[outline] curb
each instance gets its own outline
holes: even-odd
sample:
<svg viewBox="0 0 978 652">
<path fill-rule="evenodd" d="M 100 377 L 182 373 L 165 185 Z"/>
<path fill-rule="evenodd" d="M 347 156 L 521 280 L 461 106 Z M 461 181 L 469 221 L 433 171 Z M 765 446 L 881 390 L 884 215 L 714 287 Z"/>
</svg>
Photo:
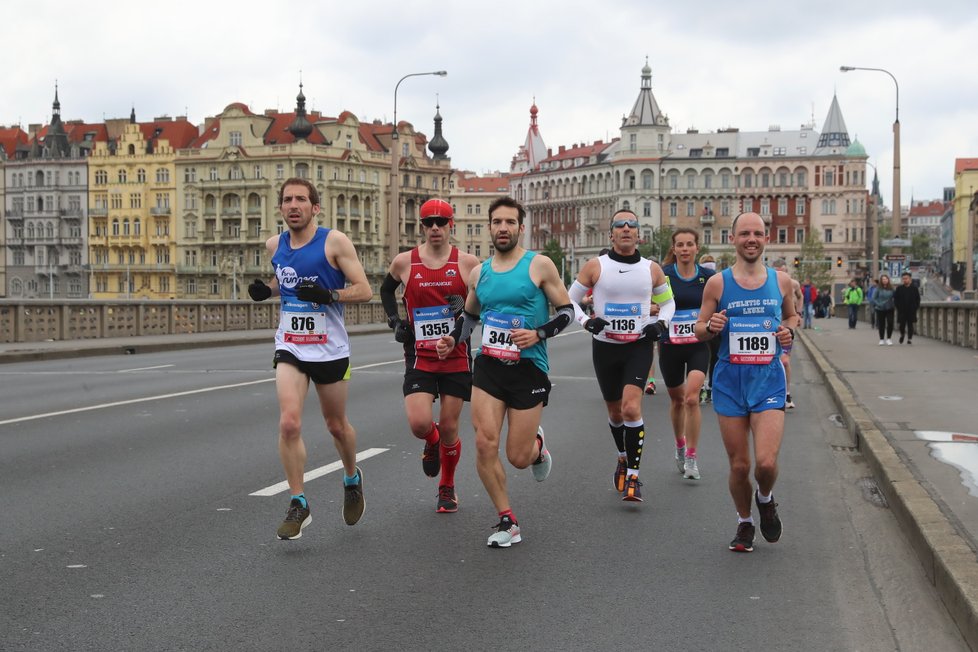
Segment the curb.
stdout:
<svg viewBox="0 0 978 652">
<path fill-rule="evenodd" d="M 941 510 L 939 505 L 922 486 L 890 441 L 887 432 L 879 427 L 872 415 L 859 404 L 845 381 L 804 331 L 799 330 L 803 342 L 840 412 L 855 445 L 866 459 L 880 488 L 898 521 L 902 525 L 910 543 L 945 607 L 971 649 L 978 650 L 978 569 L 974 550 L 955 528 L 953 523 Z"/>
</svg>

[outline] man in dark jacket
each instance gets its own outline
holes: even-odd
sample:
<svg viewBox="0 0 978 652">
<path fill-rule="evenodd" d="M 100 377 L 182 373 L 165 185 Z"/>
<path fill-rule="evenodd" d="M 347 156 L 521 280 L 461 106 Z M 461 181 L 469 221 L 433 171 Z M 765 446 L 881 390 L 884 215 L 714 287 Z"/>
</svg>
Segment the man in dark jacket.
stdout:
<svg viewBox="0 0 978 652">
<path fill-rule="evenodd" d="M 900 335 L 899 341 L 902 345 L 906 334 L 907 344 L 911 344 L 914 333 L 914 325 L 917 319 L 917 313 L 920 303 L 920 292 L 912 283 L 910 272 L 904 272 L 901 277 L 901 285 L 894 290 L 894 302 L 896 309 Z"/>
</svg>

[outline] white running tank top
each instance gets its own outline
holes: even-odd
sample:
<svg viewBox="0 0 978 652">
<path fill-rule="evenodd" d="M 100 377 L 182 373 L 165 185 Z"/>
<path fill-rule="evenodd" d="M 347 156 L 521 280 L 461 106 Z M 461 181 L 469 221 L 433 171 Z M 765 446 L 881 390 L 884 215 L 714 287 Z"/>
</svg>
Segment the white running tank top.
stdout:
<svg viewBox="0 0 978 652">
<path fill-rule="evenodd" d="M 613 260 L 606 254 L 598 258 L 601 269 L 598 280 L 594 286 L 592 294 L 594 303 L 595 316 L 605 319 L 611 324 L 593 338 L 597 340 L 614 343 L 623 343 L 637 340 L 641 337 L 643 328 L 653 320 L 650 315 L 652 291 L 651 260 L 641 257 L 637 263 L 625 263 Z"/>
</svg>

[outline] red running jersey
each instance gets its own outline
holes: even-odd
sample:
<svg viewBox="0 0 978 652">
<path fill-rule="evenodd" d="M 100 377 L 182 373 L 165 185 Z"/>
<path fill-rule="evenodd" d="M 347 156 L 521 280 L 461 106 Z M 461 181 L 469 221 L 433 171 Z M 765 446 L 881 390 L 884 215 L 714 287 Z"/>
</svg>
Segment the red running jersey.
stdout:
<svg viewBox="0 0 978 652">
<path fill-rule="evenodd" d="M 448 260 L 444 266 L 438 269 L 430 269 L 422 263 L 417 247 L 411 251 L 411 266 L 403 297 L 404 304 L 415 335 L 416 343 L 404 347 L 408 365 L 418 370 L 437 373 L 471 372 L 471 361 L 468 341 L 459 343 L 445 360 L 439 360 L 433 347 L 440 337 L 450 333 L 455 320 L 448 306 L 447 296 L 453 294 L 465 297 L 467 293 L 467 286 L 458 265 L 458 249 L 452 246 Z"/>
</svg>

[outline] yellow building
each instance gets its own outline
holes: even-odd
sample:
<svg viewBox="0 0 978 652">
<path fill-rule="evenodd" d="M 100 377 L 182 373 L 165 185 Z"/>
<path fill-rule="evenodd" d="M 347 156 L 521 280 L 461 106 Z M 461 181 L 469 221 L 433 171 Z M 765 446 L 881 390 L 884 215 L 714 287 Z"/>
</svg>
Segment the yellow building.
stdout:
<svg viewBox="0 0 978 652">
<path fill-rule="evenodd" d="M 976 226 L 976 204 L 978 204 L 978 158 L 956 158 L 954 183 L 955 187 L 955 198 L 953 204 L 953 264 L 965 265 L 968 258 L 969 244 L 972 257 L 974 256 Z M 969 219 L 971 223 L 971 229 L 969 234 Z"/>
<path fill-rule="evenodd" d="M 509 175 L 500 173 L 480 177 L 468 171 L 456 171 L 452 178 L 452 187 L 449 198 L 455 214 L 454 243 L 460 249 L 481 259 L 487 258 L 494 253 L 488 227 L 489 218 L 488 209 L 493 201 L 509 194 Z"/>
<path fill-rule="evenodd" d="M 89 196 L 88 242 L 90 269 L 90 295 L 96 299 L 139 298 L 169 299 L 178 297 L 175 272 L 174 210 L 176 195 L 176 150 L 185 147 L 198 136 L 198 129 L 183 117 L 174 118 L 162 117 L 146 123 L 137 123 L 134 110 L 129 120 L 111 120 L 106 123 L 110 140 L 97 143 L 89 160 L 88 172 Z"/>
</svg>

